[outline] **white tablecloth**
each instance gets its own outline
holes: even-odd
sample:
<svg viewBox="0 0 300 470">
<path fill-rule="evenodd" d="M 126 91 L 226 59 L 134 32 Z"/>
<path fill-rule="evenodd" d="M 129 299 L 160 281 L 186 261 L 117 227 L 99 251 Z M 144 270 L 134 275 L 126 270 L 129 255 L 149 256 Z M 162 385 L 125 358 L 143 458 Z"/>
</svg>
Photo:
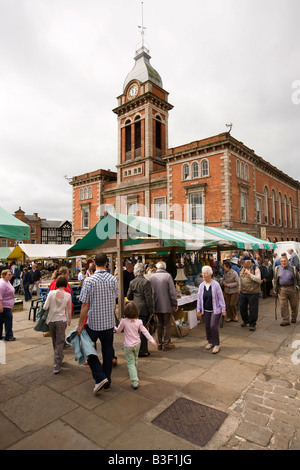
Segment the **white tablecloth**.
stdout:
<svg viewBox="0 0 300 470">
<path fill-rule="evenodd" d="M 179 306 L 185 305 L 192 302 L 197 301 L 197 293 L 195 293 L 188 295 L 184 295 L 180 298 L 177 299 L 178 305 Z"/>
</svg>

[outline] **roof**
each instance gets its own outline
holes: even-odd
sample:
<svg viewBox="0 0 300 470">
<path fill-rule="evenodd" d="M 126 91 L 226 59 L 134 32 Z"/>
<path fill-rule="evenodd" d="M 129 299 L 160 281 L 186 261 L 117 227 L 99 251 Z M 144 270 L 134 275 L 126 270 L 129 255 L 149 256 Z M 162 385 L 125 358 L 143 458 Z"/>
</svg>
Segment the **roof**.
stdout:
<svg viewBox="0 0 300 470">
<path fill-rule="evenodd" d="M 103 246 L 107 241 L 116 239 L 117 225 L 117 221 L 119 221 L 119 234 L 124 248 L 130 245 L 135 245 L 138 251 L 138 245 L 147 240 L 162 240 L 162 246 L 169 248 L 173 246 L 181 247 L 186 250 L 200 250 L 205 248 L 210 249 L 216 248 L 227 249 L 231 247 L 242 249 L 262 249 L 273 250 L 276 246 L 275 244 L 256 238 L 243 232 L 238 232 L 184 222 L 176 220 L 153 218 L 120 214 L 112 214 L 107 217 L 103 217 L 87 235 L 70 248 L 69 252 L 81 252 L 94 250 Z M 113 251 L 114 245 L 111 245 Z"/>
<path fill-rule="evenodd" d="M 6 261 L 7 257 L 9 256 L 13 249 L 12 247 L 0 247 L 0 260 L 2 261 Z"/>
<path fill-rule="evenodd" d="M 41 223 L 41 227 L 44 228 L 58 228 L 62 227 L 65 223 L 71 224 L 68 220 L 62 221 L 44 220 Z"/>
<path fill-rule="evenodd" d="M 150 61 L 151 56 L 147 53 L 150 51 L 143 47 L 137 51 L 135 58 L 136 63 L 135 63 L 134 67 L 127 76 L 124 82 L 123 91 L 124 91 L 129 83 L 133 80 L 138 80 L 141 84 L 149 80 L 160 87 L 163 88 L 162 80 L 160 76 L 156 70 L 151 66 Z"/>
<path fill-rule="evenodd" d="M 0 207 L 0 237 L 3 237 L 15 239 L 30 239 L 30 227 L 26 224 L 15 217 Z"/>
<path fill-rule="evenodd" d="M 27 260 L 36 260 L 59 259 L 63 259 L 67 258 L 67 250 L 72 246 L 67 244 L 58 244 L 60 245 L 52 244 L 18 244 L 13 250 L 7 259 L 22 259 L 24 254 Z"/>
</svg>

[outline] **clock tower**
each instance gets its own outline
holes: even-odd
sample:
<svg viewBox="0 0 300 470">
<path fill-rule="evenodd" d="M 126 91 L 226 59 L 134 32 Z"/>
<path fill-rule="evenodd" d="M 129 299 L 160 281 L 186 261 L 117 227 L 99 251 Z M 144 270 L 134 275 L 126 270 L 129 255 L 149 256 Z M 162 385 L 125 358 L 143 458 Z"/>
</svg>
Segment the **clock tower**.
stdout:
<svg viewBox="0 0 300 470">
<path fill-rule="evenodd" d="M 168 113 L 173 107 L 168 101 L 168 94 L 163 88 L 163 84 L 160 76 L 150 63 L 149 50 L 142 44 L 141 48 L 136 51 L 135 64 L 125 79 L 123 86 L 123 93 L 117 98 L 118 106 L 112 111 L 118 115 L 118 135 L 117 196 L 125 195 L 132 200 L 135 205 L 140 203 L 146 206 L 150 215 L 151 196 L 150 191 L 150 181 L 152 189 L 154 182 L 152 173 L 165 170 L 166 164 L 162 157 L 167 154 L 168 144 Z M 124 208 L 116 201 L 117 210 L 124 212 Z M 128 199 L 125 210 L 129 213 Z"/>
</svg>

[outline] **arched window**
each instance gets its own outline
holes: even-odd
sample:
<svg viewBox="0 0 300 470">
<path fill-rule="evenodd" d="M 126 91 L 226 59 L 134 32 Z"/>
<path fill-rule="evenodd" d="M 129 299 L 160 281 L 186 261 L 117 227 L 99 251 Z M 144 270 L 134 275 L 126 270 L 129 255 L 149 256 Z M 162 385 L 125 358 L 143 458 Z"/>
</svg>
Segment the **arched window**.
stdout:
<svg viewBox="0 0 300 470">
<path fill-rule="evenodd" d="M 135 157 L 137 157 L 141 156 L 141 124 L 140 115 L 139 115 L 135 117 L 134 121 L 134 126 L 135 144 Z"/>
<path fill-rule="evenodd" d="M 182 179 L 185 180 L 189 178 L 189 166 L 188 164 L 184 164 L 182 170 Z"/>
<path fill-rule="evenodd" d="M 272 224 L 275 225 L 276 221 L 276 209 L 275 205 L 276 201 L 276 197 L 274 189 L 273 189 L 271 193 L 272 205 Z"/>
<path fill-rule="evenodd" d="M 236 160 L 236 176 L 239 177 L 240 177 L 240 161 L 238 160 Z"/>
<path fill-rule="evenodd" d="M 199 176 L 199 169 L 198 162 L 193 162 L 192 167 L 192 177 L 194 178 L 198 178 Z"/>
<path fill-rule="evenodd" d="M 88 197 L 88 188 L 86 188 L 88 187 L 84 188 L 84 199 L 87 199 Z"/>
<path fill-rule="evenodd" d="M 288 222 L 287 221 L 287 197 L 285 194 L 284 199 L 284 220 L 285 218 L 284 222 L 284 226 L 287 227 Z"/>
<path fill-rule="evenodd" d="M 245 164 L 245 178 L 248 182 L 249 178 L 249 169 L 248 164 Z"/>
<path fill-rule="evenodd" d="M 91 198 L 92 198 L 92 187 L 89 187 L 88 190 L 88 197 Z"/>
<path fill-rule="evenodd" d="M 278 222 L 280 227 L 282 224 L 282 197 L 280 192 L 279 191 L 278 198 L 278 215 L 279 220 Z"/>
<path fill-rule="evenodd" d="M 209 176 L 209 164 L 207 159 L 203 159 L 201 162 L 201 176 L 204 177 Z"/>
<path fill-rule="evenodd" d="M 83 200 L 84 198 L 84 191 L 82 187 L 80 190 L 80 200 Z"/>
<path fill-rule="evenodd" d="M 265 219 L 265 223 L 268 224 L 268 200 L 269 194 L 268 189 L 265 185 L 264 192 L 264 203 Z"/>
<path fill-rule="evenodd" d="M 292 199 L 290 196 L 289 203 L 289 226 L 291 227 L 293 226 L 292 211 Z"/>
<path fill-rule="evenodd" d="M 129 120 L 128 119 L 125 123 L 125 158 L 126 160 L 130 160 L 131 158 L 131 121 Z"/>
<path fill-rule="evenodd" d="M 245 176 L 244 173 L 244 164 L 245 163 L 241 162 L 240 171 L 240 176 L 243 180 Z"/>
</svg>

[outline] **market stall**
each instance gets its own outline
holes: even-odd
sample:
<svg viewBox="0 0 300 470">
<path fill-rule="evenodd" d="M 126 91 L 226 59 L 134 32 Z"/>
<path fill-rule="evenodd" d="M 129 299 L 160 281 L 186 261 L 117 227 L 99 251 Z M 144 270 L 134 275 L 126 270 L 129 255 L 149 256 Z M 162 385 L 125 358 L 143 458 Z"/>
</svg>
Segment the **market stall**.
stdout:
<svg viewBox="0 0 300 470">
<path fill-rule="evenodd" d="M 68 256 L 75 256 L 84 255 L 91 258 L 98 252 L 105 252 L 109 257 L 116 256 L 117 266 L 123 266 L 123 259 L 130 256 L 139 255 L 162 257 L 167 256 L 172 249 L 181 254 L 187 251 L 211 250 L 247 249 L 265 248 L 271 250 L 276 246 L 274 244 L 237 232 L 213 228 L 174 220 L 153 218 L 120 214 L 112 214 L 102 218 L 86 236 L 68 250 Z M 123 270 L 118 270 L 119 290 L 120 298 L 123 298 Z M 121 317 L 123 313 L 123 306 L 120 302 L 118 315 Z M 179 294 L 179 303 L 183 297 Z M 187 297 L 191 301 L 190 293 Z"/>
<path fill-rule="evenodd" d="M 21 221 L 0 207 L 0 237 L 15 239 L 20 240 L 26 240 L 30 239 L 30 226 Z"/>
</svg>

